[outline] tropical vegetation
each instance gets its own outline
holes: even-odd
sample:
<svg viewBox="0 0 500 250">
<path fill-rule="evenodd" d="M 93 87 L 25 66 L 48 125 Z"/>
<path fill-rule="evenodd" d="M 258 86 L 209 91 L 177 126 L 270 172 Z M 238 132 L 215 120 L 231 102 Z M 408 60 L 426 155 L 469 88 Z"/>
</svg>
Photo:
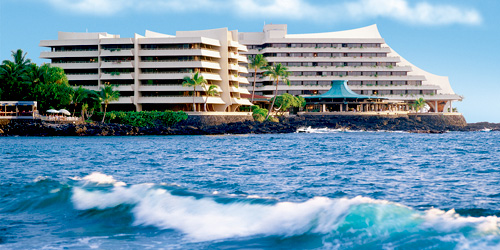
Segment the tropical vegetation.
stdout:
<svg viewBox="0 0 500 250">
<path fill-rule="evenodd" d="M 266 120 L 266 117 L 268 113 L 268 110 L 260 107 L 256 105 L 255 105 L 251 107 L 252 113 L 252 115 L 255 121 L 257 121 L 262 122 Z"/>
<path fill-rule="evenodd" d="M 294 96 L 290 94 L 286 93 L 283 94 L 276 97 L 273 97 L 273 101 L 277 107 L 278 107 L 277 112 L 279 116 L 283 116 L 291 107 L 304 107 L 306 103 L 304 98 L 300 96 Z"/>
<path fill-rule="evenodd" d="M 205 99 L 204 104 L 204 110 L 207 111 L 207 105 L 208 97 L 211 96 L 215 96 L 219 94 L 218 90 L 217 89 L 217 85 L 213 85 L 204 84 L 203 87 L 207 96 Z"/>
<path fill-rule="evenodd" d="M 254 79 L 252 92 L 251 99 L 251 103 L 253 103 L 254 99 L 255 92 L 255 88 L 257 76 L 257 71 L 260 69 L 265 69 L 268 65 L 268 63 L 264 56 L 262 54 L 258 54 L 253 57 L 251 56 L 248 57 L 249 61 L 248 67 L 252 69 L 254 69 Z"/>
<path fill-rule="evenodd" d="M 196 86 L 201 86 L 204 84 L 208 84 L 207 80 L 203 78 L 199 72 L 195 72 L 191 77 L 188 76 L 184 77 L 182 85 L 186 87 L 192 87 L 193 89 L 193 111 L 197 112 L 196 111 L 196 106 L 195 102 L 196 90 Z"/>
<path fill-rule="evenodd" d="M 110 102 L 118 100 L 120 95 L 119 92 L 114 90 L 112 85 L 105 85 L 103 88 L 102 86 L 95 99 L 104 104 L 104 113 L 102 121 L 104 123 L 107 107 Z"/>
<path fill-rule="evenodd" d="M 288 78 L 290 74 L 287 67 L 283 66 L 280 62 L 278 64 L 271 66 L 266 67 L 266 72 L 265 70 L 264 75 L 269 76 L 273 81 L 276 85 L 276 88 L 275 95 L 272 102 L 271 106 L 266 117 L 266 119 L 268 118 L 274 107 L 275 102 L 278 94 L 278 89 L 279 81 L 281 80 L 288 85 L 290 85 Z"/>
<path fill-rule="evenodd" d="M 9 101 L 37 101 L 39 109 L 43 110 L 53 108 L 65 108 L 71 104 L 74 91 L 69 84 L 63 69 L 45 64 L 39 66 L 31 62 L 31 60 L 26 58 L 27 54 L 19 49 L 12 52 L 12 61 L 8 60 L 4 60 L 0 66 L 0 100 Z"/>
<path fill-rule="evenodd" d="M 413 102 L 413 107 L 415 108 L 416 112 L 420 112 L 418 111 L 423 108 L 424 106 L 425 108 L 426 102 L 424 99 L 425 98 L 420 98 L 416 100 L 414 104 Z"/>
<path fill-rule="evenodd" d="M 158 125 L 170 126 L 187 119 L 188 115 L 183 111 L 167 111 L 169 110 L 163 112 L 159 111 L 138 111 L 140 112 L 131 111 L 127 112 L 123 111 L 110 111 L 106 117 L 103 112 L 98 112 L 93 116 L 93 120 L 96 121 L 103 119 L 108 123 L 114 123 L 130 125 L 138 127 L 154 127 Z"/>
</svg>

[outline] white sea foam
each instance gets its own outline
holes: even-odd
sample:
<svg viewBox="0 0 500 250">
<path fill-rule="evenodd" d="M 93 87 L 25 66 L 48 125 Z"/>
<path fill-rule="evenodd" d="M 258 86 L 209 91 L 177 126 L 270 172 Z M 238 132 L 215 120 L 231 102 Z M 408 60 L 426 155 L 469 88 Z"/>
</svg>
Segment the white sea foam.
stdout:
<svg viewBox="0 0 500 250">
<path fill-rule="evenodd" d="M 425 219 L 425 223 L 422 225 L 432 228 L 437 229 L 444 232 L 450 232 L 455 231 L 461 228 L 468 227 L 475 227 L 478 233 L 489 234 L 495 234 L 500 235 L 500 218 L 495 216 L 479 217 L 467 217 L 461 216 L 456 213 L 454 209 L 447 211 L 436 209 L 431 209 L 426 211 L 423 217 Z"/>
<path fill-rule="evenodd" d="M 37 182 L 43 181 L 49 179 L 49 177 L 47 176 L 37 176 L 34 180 L 35 184 Z"/>
<path fill-rule="evenodd" d="M 200 241 L 259 235 L 268 235 L 291 236 L 309 233 L 330 233 L 343 228 L 350 223 L 363 225 L 360 232 L 365 232 L 371 235 L 384 234 L 402 230 L 433 231 L 446 233 L 459 231 L 465 229 L 480 235 L 499 235 L 500 219 L 494 216 L 482 217 L 461 217 L 452 210 L 446 212 L 438 209 L 431 209 L 424 212 L 420 212 L 399 204 L 383 200 L 379 200 L 363 197 L 332 199 L 321 197 L 316 197 L 304 202 L 278 202 L 273 205 L 265 204 L 257 204 L 243 201 L 230 203 L 219 203 L 210 197 L 201 198 L 173 195 L 168 191 L 157 187 L 151 184 L 141 184 L 128 186 L 114 186 L 106 192 L 100 191 L 91 191 L 77 187 L 73 188 L 72 200 L 75 208 L 79 210 L 112 208 L 122 204 L 130 204 L 135 206 L 131 211 L 135 217 L 134 226 L 154 226 L 161 229 L 174 229 L 185 233 L 191 240 Z"/>
<path fill-rule="evenodd" d="M 94 172 L 82 178 L 78 177 L 74 177 L 70 179 L 80 181 L 82 180 L 87 184 L 91 183 L 96 184 L 108 184 L 116 186 L 123 186 L 127 185 L 123 182 L 122 182 L 115 180 L 113 176 L 107 175 L 98 172 Z"/>
<path fill-rule="evenodd" d="M 297 129 L 297 133 L 329 133 L 346 132 L 350 130 L 348 129 L 338 129 L 322 128 L 313 128 L 310 126 L 308 127 L 302 127 Z"/>
</svg>

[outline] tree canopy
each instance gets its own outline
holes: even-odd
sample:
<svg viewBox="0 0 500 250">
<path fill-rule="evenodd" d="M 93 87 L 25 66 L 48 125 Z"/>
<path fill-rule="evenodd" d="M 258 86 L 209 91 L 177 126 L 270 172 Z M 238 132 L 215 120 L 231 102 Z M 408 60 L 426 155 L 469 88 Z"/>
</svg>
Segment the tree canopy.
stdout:
<svg viewBox="0 0 500 250">
<path fill-rule="evenodd" d="M 273 101 L 275 101 L 276 108 L 277 106 L 278 108 L 278 112 L 280 116 L 284 115 L 284 113 L 288 111 L 291 107 L 304 107 L 306 103 L 304 98 L 300 96 L 294 96 L 287 93 L 282 94 L 276 97 L 273 97 Z"/>
<path fill-rule="evenodd" d="M 53 108 L 58 109 L 67 107 L 72 101 L 74 90 L 69 84 L 63 69 L 45 64 L 39 66 L 31 62 L 31 60 L 26 58 L 27 54 L 19 49 L 16 51 L 12 51 L 12 61 L 8 60 L 4 60 L 0 66 L 0 100 L 13 101 L 37 101 L 39 109 L 42 110 Z"/>
</svg>

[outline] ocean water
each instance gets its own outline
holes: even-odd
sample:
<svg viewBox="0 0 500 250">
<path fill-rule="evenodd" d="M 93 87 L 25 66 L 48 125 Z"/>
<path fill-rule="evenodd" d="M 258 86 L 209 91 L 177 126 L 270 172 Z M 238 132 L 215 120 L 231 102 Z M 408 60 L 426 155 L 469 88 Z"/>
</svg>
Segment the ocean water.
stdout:
<svg viewBox="0 0 500 250">
<path fill-rule="evenodd" d="M 266 135 L 104 137 L 0 137 L 0 249 L 500 249 L 500 132 L 453 132 L 442 134 L 417 134 L 386 132 L 346 132 L 322 129 L 306 133 Z"/>
</svg>

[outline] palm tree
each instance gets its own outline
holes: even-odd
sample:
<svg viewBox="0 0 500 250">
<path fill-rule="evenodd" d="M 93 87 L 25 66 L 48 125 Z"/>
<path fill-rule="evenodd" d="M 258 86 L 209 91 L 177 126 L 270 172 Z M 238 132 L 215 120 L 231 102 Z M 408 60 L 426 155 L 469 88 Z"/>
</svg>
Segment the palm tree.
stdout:
<svg viewBox="0 0 500 250">
<path fill-rule="evenodd" d="M 12 55 L 13 61 L 8 60 L 4 60 L 0 68 L 0 85 L 2 85 L 3 91 L 3 95 L 1 98 L 5 100 L 9 99 L 12 100 L 24 100 L 27 96 L 27 92 L 29 92 L 29 88 L 31 85 L 28 79 L 28 74 L 31 63 L 31 60 L 26 58 L 27 53 L 23 53 L 23 52 L 20 48 L 16 51 L 12 51 Z"/>
<path fill-rule="evenodd" d="M 214 96 L 218 94 L 217 87 L 219 86 L 215 85 L 209 85 L 205 84 L 203 85 L 207 96 L 204 103 L 204 108 L 205 112 L 209 110 L 207 110 L 207 105 L 208 97 L 210 96 Z M 208 85 L 208 89 L 207 87 Z"/>
<path fill-rule="evenodd" d="M 16 50 L 18 51 L 10 51 L 12 52 L 12 56 L 15 64 L 20 66 L 24 68 L 31 64 L 31 60 L 26 58 L 27 54 L 28 53 L 22 53 L 24 52 L 20 49 Z M 7 62 L 9 61 L 5 60 L 4 63 L 7 61 Z"/>
<path fill-rule="evenodd" d="M 182 86 L 193 87 L 193 111 L 196 111 L 195 101 L 196 91 L 196 86 L 200 86 L 204 84 L 207 84 L 207 80 L 204 79 L 203 76 L 200 75 L 199 72 L 196 72 L 193 76 L 189 77 L 189 76 L 184 77 L 183 81 Z"/>
<path fill-rule="evenodd" d="M 251 99 L 251 103 L 253 103 L 254 97 L 255 89 L 257 74 L 257 70 L 265 68 L 268 64 L 267 60 L 266 60 L 262 54 L 258 54 L 254 57 L 249 56 L 248 58 L 249 60 L 249 65 L 248 63 L 249 68 L 250 68 L 254 69 L 255 73 L 254 74 L 254 78 L 252 94 Z"/>
<path fill-rule="evenodd" d="M 106 114 L 107 107 L 110 102 L 118 100 L 120 95 L 118 91 L 113 90 L 113 86 L 111 85 L 106 85 L 103 87 L 101 87 L 100 91 L 98 94 L 97 99 L 101 102 L 99 103 L 104 103 L 105 107 L 104 109 L 104 113 L 102 121 L 104 123 L 105 118 Z"/>
<path fill-rule="evenodd" d="M 287 85 L 291 85 L 288 79 L 289 74 L 291 73 L 287 71 L 288 69 L 280 63 L 279 63 L 273 66 L 269 66 L 265 69 L 268 70 L 264 72 L 264 75 L 268 76 L 275 82 L 276 86 L 275 96 L 274 97 L 270 108 L 266 117 L 266 121 L 273 109 L 275 101 L 277 97 L 278 91 L 278 86 L 280 79 L 284 81 Z"/>
<path fill-rule="evenodd" d="M 75 90 L 73 95 L 72 97 L 72 101 L 74 105 L 74 109 L 73 114 L 75 113 L 77 105 L 80 103 L 82 103 L 82 101 L 88 97 L 88 90 L 83 88 L 80 86 L 79 88 Z"/>
<path fill-rule="evenodd" d="M 423 108 L 424 107 L 426 103 L 424 99 L 425 98 L 420 97 L 422 98 L 417 99 L 414 104 L 413 106 L 415 107 L 417 113 L 421 108 Z"/>
</svg>

